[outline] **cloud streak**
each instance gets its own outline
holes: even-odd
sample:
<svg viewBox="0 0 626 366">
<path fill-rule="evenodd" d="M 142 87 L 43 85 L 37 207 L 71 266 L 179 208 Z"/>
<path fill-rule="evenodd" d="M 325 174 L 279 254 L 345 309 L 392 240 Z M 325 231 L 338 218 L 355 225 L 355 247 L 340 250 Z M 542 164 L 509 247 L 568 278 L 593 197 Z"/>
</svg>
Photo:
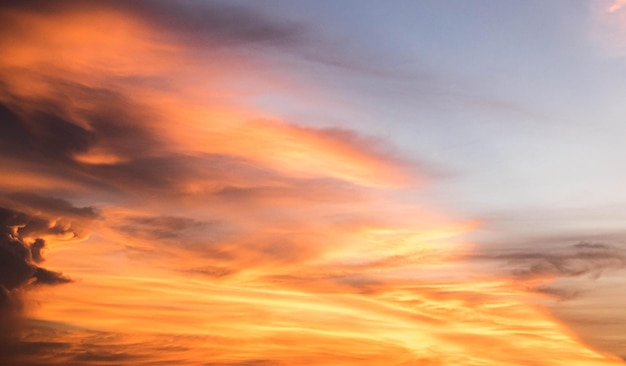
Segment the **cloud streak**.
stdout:
<svg viewBox="0 0 626 366">
<path fill-rule="evenodd" d="M 626 1 L 620 0 L 615 0 L 612 5 L 608 8 L 608 11 L 611 13 L 619 11 L 620 9 L 626 5 Z"/>
<path fill-rule="evenodd" d="M 522 251 L 504 254 L 493 254 L 486 257 L 498 261 L 504 261 L 514 277 L 521 280 L 544 279 L 563 277 L 569 277 L 588 276 L 592 278 L 599 278 L 604 271 L 623 269 L 626 265 L 626 254 L 622 248 L 607 244 L 592 242 L 581 242 L 564 247 L 538 251 Z"/>
</svg>

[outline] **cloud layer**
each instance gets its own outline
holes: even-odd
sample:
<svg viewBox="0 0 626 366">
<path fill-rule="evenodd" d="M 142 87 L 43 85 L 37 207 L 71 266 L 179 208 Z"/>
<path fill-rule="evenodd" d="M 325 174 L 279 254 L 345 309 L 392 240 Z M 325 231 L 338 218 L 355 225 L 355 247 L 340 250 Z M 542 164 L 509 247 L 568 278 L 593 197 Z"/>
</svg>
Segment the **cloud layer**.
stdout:
<svg viewBox="0 0 626 366">
<path fill-rule="evenodd" d="M 311 95 L 303 84 L 286 76 L 274 78 L 274 54 L 298 55 L 316 40 L 311 32 L 296 24 L 274 20 L 266 14 L 215 2 L 125 1 L 50 2 L 26 1 L 0 9 L 0 46 L 8 56 L 0 59 L 0 163 L 9 174 L 0 175 L 0 230 L 0 283 L 3 323 L 13 327 L 11 346 L 0 351 L 15 364 L 134 365 L 351 365 L 516 365 L 532 361 L 534 365 L 617 365 L 618 359 L 589 350 L 560 324 L 530 303 L 540 285 L 557 277 L 594 276 L 624 267 L 624 253 L 608 245 L 583 243 L 552 252 L 532 250 L 481 256 L 462 236 L 479 225 L 477 220 L 461 220 L 405 199 L 405 194 L 431 178 L 416 161 L 400 154 L 388 142 L 344 127 L 321 127 L 275 117 L 255 106 L 255 98 L 266 93 Z M 21 317 L 21 294 L 27 292 L 34 304 L 21 324 L 10 322 Z M 485 261 L 506 265 L 506 273 L 471 268 Z M 66 274 L 41 267 L 46 248 L 47 263 Z M 50 292 L 39 287 L 71 282 Z"/>
</svg>

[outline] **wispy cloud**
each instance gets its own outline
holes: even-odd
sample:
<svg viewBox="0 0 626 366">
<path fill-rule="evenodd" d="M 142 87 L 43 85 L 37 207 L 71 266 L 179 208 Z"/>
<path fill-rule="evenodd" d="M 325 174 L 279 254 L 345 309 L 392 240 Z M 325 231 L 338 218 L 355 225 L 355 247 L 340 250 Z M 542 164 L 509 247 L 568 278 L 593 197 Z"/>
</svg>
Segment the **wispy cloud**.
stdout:
<svg viewBox="0 0 626 366">
<path fill-rule="evenodd" d="M 625 6 L 626 6 L 626 1 L 620 0 L 616 0 L 609 6 L 608 11 L 612 13 L 615 12 L 619 11 L 621 9 Z"/>
<path fill-rule="evenodd" d="M 626 265 L 626 252 L 621 248 L 607 244 L 590 242 L 579 242 L 579 243 L 563 247 L 547 248 L 540 250 L 529 248 L 530 250 L 491 255 L 490 259 L 505 261 L 513 276 L 522 280 L 539 279 L 537 278 L 548 279 L 562 277 L 588 276 L 594 278 L 601 276 L 604 271 L 623 269 Z"/>
<path fill-rule="evenodd" d="M 626 3 L 620 0 L 613 1 L 592 1 L 590 8 L 590 25 L 590 37 L 593 42 L 598 44 L 605 51 L 607 55 L 614 57 L 624 57 L 626 54 L 626 44 L 623 39 L 626 34 L 626 13 L 623 8 Z"/>
</svg>

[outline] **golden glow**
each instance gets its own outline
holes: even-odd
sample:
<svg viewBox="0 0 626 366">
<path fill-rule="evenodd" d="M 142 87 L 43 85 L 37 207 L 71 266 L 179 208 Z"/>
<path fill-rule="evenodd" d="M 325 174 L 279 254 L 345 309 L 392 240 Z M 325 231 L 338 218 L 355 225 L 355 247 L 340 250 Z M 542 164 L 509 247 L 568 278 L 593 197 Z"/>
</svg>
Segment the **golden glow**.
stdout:
<svg viewBox="0 0 626 366">
<path fill-rule="evenodd" d="M 327 293 L 306 288 L 296 289 L 281 288 L 280 282 L 269 282 L 250 276 L 214 280 L 139 267 L 134 263 L 121 264 L 114 258 L 105 259 L 93 254 L 99 266 L 116 263 L 118 273 L 83 273 L 71 288 L 47 290 L 36 295 L 47 304 L 32 313 L 43 319 L 70 319 L 74 325 L 87 329 L 96 329 L 123 334 L 129 343 L 141 342 L 152 335 L 170 334 L 174 341 L 193 349 L 198 358 L 211 357 L 213 361 L 230 362 L 253 358 L 293 364 L 326 365 L 345 365 L 357 362 L 368 365 L 391 364 L 409 364 L 428 361 L 431 365 L 479 364 L 517 365 L 531 359 L 537 365 L 569 364 L 576 365 L 619 365 L 620 361 L 586 350 L 562 327 L 545 314 L 524 302 L 525 293 L 514 290 L 506 281 L 493 281 L 489 279 L 466 281 L 460 273 L 452 280 L 419 285 L 419 279 L 413 279 L 413 285 L 404 285 L 384 280 L 375 293 L 344 290 L 339 293 Z M 83 254 L 85 249 L 73 245 L 55 253 L 51 260 L 76 274 L 81 268 L 71 266 L 72 251 Z M 182 363 L 193 365 L 197 359 Z"/>
<path fill-rule="evenodd" d="M 90 152 L 82 154 L 75 154 L 74 158 L 81 163 L 98 165 L 101 164 L 108 165 L 120 163 L 124 162 L 124 159 L 114 154 L 103 152 Z"/>
</svg>

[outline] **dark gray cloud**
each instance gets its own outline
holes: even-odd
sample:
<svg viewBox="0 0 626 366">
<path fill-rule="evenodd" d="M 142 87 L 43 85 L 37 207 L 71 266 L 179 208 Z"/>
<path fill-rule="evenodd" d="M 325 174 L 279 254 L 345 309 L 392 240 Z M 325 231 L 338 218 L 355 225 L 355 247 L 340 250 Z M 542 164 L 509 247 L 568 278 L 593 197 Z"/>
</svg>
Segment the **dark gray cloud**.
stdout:
<svg viewBox="0 0 626 366">
<path fill-rule="evenodd" d="M 538 277 L 573 277 L 586 275 L 597 278 L 606 270 L 623 269 L 626 265 L 626 250 L 620 247 L 603 243 L 582 242 L 561 248 L 548 249 L 541 251 L 518 252 L 496 255 L 494 259 L 505 260 L 516 278 L 527 279 Z"/>
<path fill-rule="evenodd" d="M 0 207 L 0 228 L 1 232 L 0 243 L 0 286 L 10 293 L 27 285 L 52 284 L 67 283 L 69 279 L 60 273 L 47 270 L 36 265 L 43 261 L 42 252 L 45 246 L 45 240 L 37 238 L 33 243 L 25 242 L 21 234 L 31 223 L 35 223 L 40 229 L 40 218 L 29 219 L 27 215 Z"/>
<path fill-rule="evenodd" d="M 30 246 L 31 255 L 32 259 L 35 263 L 40 263 L 44 260 L 43 257 L 43 250 L 45 247 L 45 242 L 42 238 L 37 238 Z"/>
<path fill-rule="evenodd" d="M 3 364 L 11 364 L 13 358 L 11 350 L 18 334 L 21 322 L 22 296 L 23 292 L 32 287 L 43 285 L 56 285 L 71 282 L 69 278 L 60 273 L 43 268 L 37 265 L 43 261 L 42 251 L 45 247 L 45 240 L 37 238 L 31 243 L 25 241 L 22 236 L 22 231 L 28 231 L 32 234 L 39 232 L 46 233 L 51 230 L 55 231 L 54 227 L 50 228 L 42 224 L 43 219 L 30 217 L 23 213 L 0 207 L 0 327 L 2 331 L 0 337 L 0 362 L 9 362 Z"/>
</svg>

